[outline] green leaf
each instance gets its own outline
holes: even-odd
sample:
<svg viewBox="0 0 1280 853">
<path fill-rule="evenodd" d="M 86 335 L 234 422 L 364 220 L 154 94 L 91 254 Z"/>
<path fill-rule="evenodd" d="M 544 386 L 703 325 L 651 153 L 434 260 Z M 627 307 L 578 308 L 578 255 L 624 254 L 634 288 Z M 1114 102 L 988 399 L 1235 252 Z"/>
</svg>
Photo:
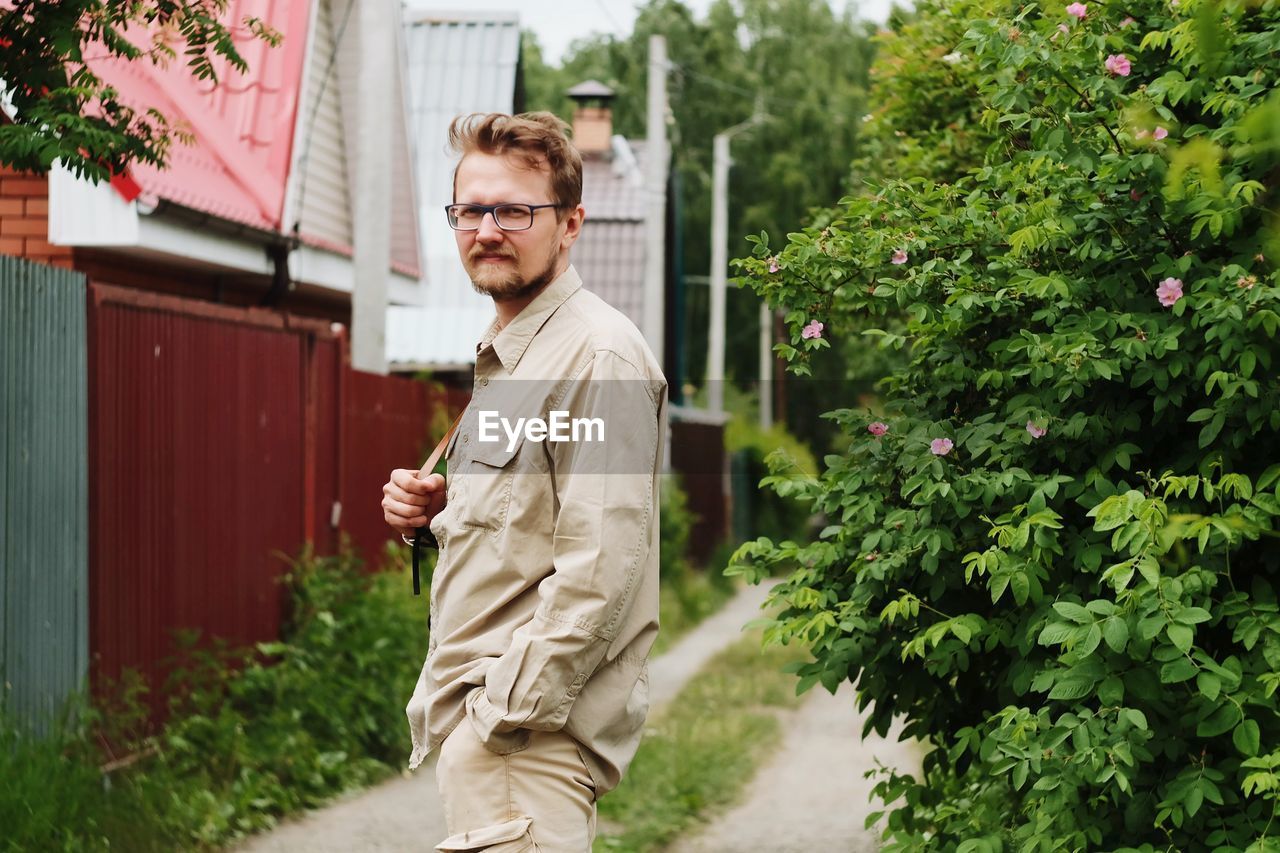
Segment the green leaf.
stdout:
<svg viewBox="0 0 1280 853">
<path fill-rule="evenodd" d="M 1047 624 L 1041 632 L 1037 640 L 1038 644 L 1046 646 L 1060 644 L 1064 642 L 1073 635 L 1075 627 L 1067 623 L 1056 622 Z"/>
<path fill-rule="evenodd" d="M 1212 620 L 1212 616 L 1206 609 L 1199 607 L 1185 607 L 1178 611 L 1174 618 L 1175 622 L 1185 625 L 1195 625 Z"/>
<path fill-rule="evenodd" d="M 1225 423 L 1225 414 L 1222 412 L 1218 412 L 1211 421 L 1202 428 L 1199 437 L 1199 447 L 1202 449 L 1208 447 L 1218 435 Z"/>
<path fill-rule="evenodd" d="M 1256 355 L 1252 349 L 1247 349 L 1241 354 L 1240 361 L 1240 372 L 1243 377 L 1248 378 L 1252 375 L 1256 365 Z"/>
<path fill-rule="evenodd" d="M 1192 628 L 1179 624 L 1171 624 L 1166 627 L 1166 633 L 1171 643 L 1181 652 L 1188 652 L 1193 644 L 1194 632 Z"/>
<path fill-rule="evenodd" d="M 1140 730 L 1145 731 L 1149 728 L 1145 714 L 1140 710 L 1131 708 L 1124 711 L 1125 716 L 1134 727 Z"/>
<path fill-rule="evenodd" d="M 1013 783 L 1015 789 L 1021 789 L 1025 783 L 1028 775 L 1028 762 L 1020 762 L 1014 767 L 1013 774 Z"/>
<path fill-rule="evenodd" d="M 1092 679 L 1074 677 L 1076 678 L 1065 678 L 1055 683 L 1049 694 L 1049 699 L 1065 699 L 1069 700 L 1083 698 L 1091 693 L 1096 682 Z"/>
<path fill-rule="evenodd" d="M 1138 561 L 1138 570 L 1141 574 L 1144 580 L 1153 587 L 1157 587 L 1159 582 L 1159 565 L 1157 560 L 1152 556 L 1148 554 L 1144 554 Z"/>
<path fill-rule="evenodd" d="M 1194 663 L 1186 658 L 1179 658 L 1162 665 L 1160 673 L 1160 679 L 1162 683 L 1173 684 L 1185 681 L 1195 676 L 1198 670 Z"/>
<path fill-rule="evenodd" d="M 1201 737 L 1215 737 L 1228 731 L 1240 721 L 1242 716 L 1239 708 L 1233 702 L 1227 702 L 1219 706 L 1217 710 L 1197 726 L 1196 734 Z"/>
<path fill-rule="evenodd" d="M 1250 719 L 1244 719 L 1233 731 L 1233 743 L 1240 752 L 1246 756 L 1251 757 L 1256 756 L 1260 748 L 1260 728 L 1257 722 Z"/>
<path fill-rule="evenodd" d="M 1084 657 L 1093 653 L 1098 647 L 1102 640 L 1103 632 L 1100 624 L 1094 623 L 1089 628 L 1085 638 L 1079 646 L 1074 650 L 1077 655 Z"/>
<path fill-rule="evenodd" d="M 1104 637 L 1108 647 L 1117 653 L 1123 652 L 1128 642 L 1129 632 L 1127 621 L 1123 617 L 1111 616 L 1104 624 Z"/>
<path fill-rule="evenodd" d="M 1184 807 L 1188 816 L 1194 816 L 1203 803 L 1203 791 L 1197 786 L 1191 788 L 1186 795 L 1184 802 Z"/>
<path fill-rule="evenodd" d="M 1087 624 L 1094 621 L 1093 616 L 1081 605 L 1071 602 L 1056 602 L 1053 606 L 1054 610 L 1060 615 L 1078 624 Z"/>
<path fill-rule="evenodd" d="M 1200 693 L 1207 699 L 1211 701 L 1215 701 L 1220 693 L 1221 689 L 1221 679 L 1216 675 L 1206 670 L 1201 670 L 1196 677 L 1197 687 Z"/>
<path fill-rule="evenodd" d="M 1097 691 L 1099 700 L 1107 705 L 1117 705 L 1123 701 L 1124 691 L 1123 681 L 1114 675 L 1104 680 L 1099 686 Z"/>
</svg>

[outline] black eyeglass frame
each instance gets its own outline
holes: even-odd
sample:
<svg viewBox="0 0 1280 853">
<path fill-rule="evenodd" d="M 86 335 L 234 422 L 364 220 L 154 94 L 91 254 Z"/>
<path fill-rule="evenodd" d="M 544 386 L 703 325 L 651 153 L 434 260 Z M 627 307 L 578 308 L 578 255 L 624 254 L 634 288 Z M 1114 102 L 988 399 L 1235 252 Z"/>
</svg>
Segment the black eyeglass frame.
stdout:
<svg viewBox="0 0 1280 853">
<path fill-rule="evenodd" d="M 466 232 L 479 230 L 485 215 L 492 215 L 498 228 L 507 232 L 516 232 L 531 229 L 534 219 L 534 215 L 537 210 L 547 208 L 562 208 L 567 205 L 552 203 L 534 205 L 522 203 L 505 202 L 491 205 L 462 203 L 452 203 L 444 207 L 448 223 L 453 230 Z M 529 224 L 521 228 L 509 228 L 502 225 L 497 216 L 498 208 L 520 207 L 529 210 Z M 454 208 L 467 208 L 483 211 L 479 220 L 474 228 L 467 228 L 459 227 L 457 216 L 452 212 Z"/>
</svg>

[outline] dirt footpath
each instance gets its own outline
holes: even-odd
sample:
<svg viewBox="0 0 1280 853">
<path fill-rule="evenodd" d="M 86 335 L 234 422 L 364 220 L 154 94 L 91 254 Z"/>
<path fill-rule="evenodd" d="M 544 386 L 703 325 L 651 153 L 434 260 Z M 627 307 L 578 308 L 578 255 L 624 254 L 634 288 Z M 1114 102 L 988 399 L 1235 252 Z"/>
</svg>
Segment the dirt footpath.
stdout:
<svg viewBox="0 0 1280 853">
<path fill-rule="evenodd" d="M 920 749 L 914 742 L 897 742 L 897 727 L 884 739 L 874 734 L 861 740 L 862 716 L 856 711 L 854 688 L 847 684 L 834 696 L 816 687 L 800 708 L 784 720 L 785 735 L 779 751 L 759 770 L 740 803 L 698 832 L 668 848 L 670 853 L 865 853 L 878 850 L 878 832 L 863 829 L 867 814 L 884 808 L 870 797 L 874 782 L 863 775 L 879 762 L 918 775 L 920 768 Z"/>
<path fill-rule="evenodd" d="M 405 851 L 429 851 L 448 835 L 436 786 L 434 753 L 413 775 L 408 773 L 376 787 L 341 798 L 326 808 L 289 820 L 271 832 L 255 836 L 236 849 L 240 853 L 401 853 Z M 740 638 L 743 624 L 758 616 L 768 591 L 767 587 L 748 587 L 650 664 L 650 697 L 653 708 L 670 701 L 709 659 Z M 405 732 L 406 761 L 409 752 L 407 722 Z"/>
</svg>

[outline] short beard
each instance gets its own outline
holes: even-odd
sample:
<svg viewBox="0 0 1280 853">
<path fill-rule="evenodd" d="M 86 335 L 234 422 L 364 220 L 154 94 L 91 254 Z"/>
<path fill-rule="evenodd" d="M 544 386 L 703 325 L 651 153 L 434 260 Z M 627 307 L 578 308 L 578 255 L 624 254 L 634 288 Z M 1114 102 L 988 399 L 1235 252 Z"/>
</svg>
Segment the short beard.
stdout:
<svg viewBox="0 0 1280 853">
<path fill-rule="evenodd" d="M 496 301 L 512 301 L 535 295 L 548 285 L 555 277 L 556 267 L 559 260 L 559 251 L 549 259 L 543 271 L 527 281 L 517 276 L 494 284 L 484 284 L 472 278 L 472 286 L 478 294 L 490 296 Z"/>
</svg>

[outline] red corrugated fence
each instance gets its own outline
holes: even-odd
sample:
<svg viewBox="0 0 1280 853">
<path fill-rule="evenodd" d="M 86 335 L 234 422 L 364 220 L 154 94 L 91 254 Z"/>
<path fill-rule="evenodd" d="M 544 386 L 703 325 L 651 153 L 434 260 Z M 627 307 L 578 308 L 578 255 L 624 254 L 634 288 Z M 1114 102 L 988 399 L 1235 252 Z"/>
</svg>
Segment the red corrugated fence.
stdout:
<svg viewBox="0 0 1280 853">
<path fill-rule="evenodd" d="M 390 533 L 380 519 L 381 486 L 391 468 L 420 462 L 433 418 L 447 424 L 447 394 L 411 380 L 350 371 L 341 327 L 264 310 L 234 308 L 93 283 L 89 290 L 89 332 L 90 646 L 94 683 L 99 690 L 128 668 L 139 669 L 154 687 L 162 684 L 176 629 L 193 629 L 242 645 L 277 637 L 285 602 L 278 578 L 308 540 L 323 554 L 336 550 L 339 525 L 368 556 L 375 557 Z"/>
</svg>

